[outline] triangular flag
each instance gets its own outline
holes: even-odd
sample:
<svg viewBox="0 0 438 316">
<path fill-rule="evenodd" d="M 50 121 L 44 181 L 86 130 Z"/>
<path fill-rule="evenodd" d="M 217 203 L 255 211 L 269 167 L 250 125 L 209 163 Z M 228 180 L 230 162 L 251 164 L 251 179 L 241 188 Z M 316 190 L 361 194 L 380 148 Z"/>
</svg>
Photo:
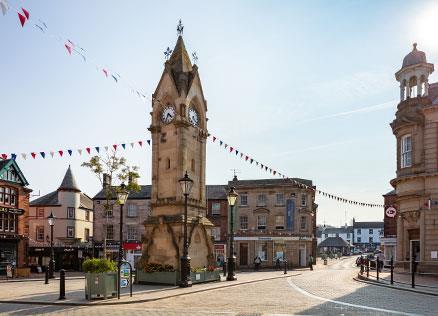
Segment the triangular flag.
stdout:
<svg viewBox="0 0 438 316">
<path fill-rule="evenodd" d="M 217 141 L 216 140 L 216 137 L 214 135 L 213 137 L 213 142 Z"/>
<path fill-rule="evenodd" d="M 108 73 L 106 69 L 102 69 L 102 70 L 104 73 L 106 77 L 108 77 Z"/>
<path fill-rule="evenodd" d="M 121 144 L 124 150 L 125 148 L 126 150 L 126 144 L 122 143 L 124 144 Z"/>
<path fill-rule="evenodd" d="M 52 151 L 50 151 L 50 154 L 53 159 L 55 153 Z"/>
<path fill-rule="evenodd" d="M 152 144 L 151 143 L 151 140 L 147 140 L 148 145 Z"/>
<path fill-rule="evenodd" d="M 8 154 L 1 154 L 2 159 L 6 160 L 8 156 L 6 155 Z"/>
<path fill-rule="evenodd" d="M 117 84 L 118 80 L 114 75 L 111 75 L 115 82 L 116 82 Z"/>
<path fill-rule="evenodd" d="M 17 14 L 18 14 L 20 22 L 22 26 L 23 28 L 26 21 L 26 17 L 22 15 L 22 14 L 18 12 Z"/>
<path fill-rule="evenodd" d="M 72 47 L 70 45 L 66 44 L 64 45 L 70 55 L 72 54 Z"/>
<path fill-rule="evenodd" d="M 254 159 L 251 158 L 250 161 L 251 165 L 253 163 Z"/>
<path fill-rule="evenodd" d="M 74 152 L 70 149 L 67 150 L 69 155 L 72 156 L 72 152 Z"/>
<path fill-rule="evenodd" d="M 257 160 L 256 163 L 257 167 L 259 163 Z"/>
<path fill-rule="evenodd" d="M 100 150 L 100 147 L 98 146 L 96 146 L 95 149 L 98 154 Z"/>
<path fill-rule="evenodd" d="M 223 142 L 224 141 L 220 141 L 220 146 L 222 146 Z"/>
<path fill-rule="evenodd" d="M 246 161 L 250 158 L 248 156 L 245 156 L 245 161 Z"/>
<path fill-rule="evenodd" d="M 0 5 L 2 12 L 3 15 L 7 15 L 6 14 L 9 8 L 9 5 L 7 0 L 0 0 Z"/>
<path fill-rule="evenodd" d="M 24 153 L 21 154 L 21 155 L 24 160 L 26 160 L 27 155 Z"/>
<path fill-rule="evenodd" d="M 11 153 L 11 159 L 16 160 L 17 156 L 15 153 Z"/>
<path fill-rule="evenodd" d="M 45 152 L 40 152 L 40 154 L 44 159 L 45 157 Z"/>
<path fill-rule="evenodd" d="M 64 151 L 60 150 L 58 152 L 61 157 L 63 156 L 63 152 Z"/>
<path fill-rule="evenodd" d="M 134 143 L 132 141 L 130 144 L 131 148 L 135 147 L 134 146 Z"/>
<path fill-rule="evenodd" d="M 33 151 L 31 154 L 31 155 L 34 160 L 36 156 L 36 155 Z"/>
<path fill-rule="evenodd" d="M 87 147 L 86 150 L 89 155 L 91 151 L 91 148 Z"/>
<path fill-rule="evenodd" d="M 82 149 L 79 149 L 77 150 L 80 156 L 82 153 Z"/>
<path fill-rule="evenodd" d="M 237 156 L 239 152 L 239 151 L 237 149 L 235 152 Z"/>
<path fill-rule="evenodd" d="M 105 151 L 108 151 L 109 147 L 108 146 L 104 146 Z"/>
<path fill-rule="evenodd" d="M 240 155 L 241 159 L 243 157 L 243 153 L 241 153 Z"/>
<path fill-rule="evenodd" d="M 228 144 L 226 144 L 225 143 L 224 148 L 227 148 L 228 146 Z"/>
<path fill-rule="evenodd" d="M 234 151 L 233 150 L 233 147 L 230 147 L 230 152 Z"/>
<path fill-rule="evenodd" d="M 138 143 L 140 146 L 141 148 L 143 143 L 142 141 L 138 141 Z"/>
<path fill-rule="evenodd" d="M 114 144 L 113 146 L 114 150 L 117 150 L 117 144 Z"/>
<path fill-rule="evenodd" d="M 28 19 L 29 19 L 30 16 L 28 11 L 26 9 L 22 8 L 22 12 L 23 12 L 27 20 Z"/>
</svg>

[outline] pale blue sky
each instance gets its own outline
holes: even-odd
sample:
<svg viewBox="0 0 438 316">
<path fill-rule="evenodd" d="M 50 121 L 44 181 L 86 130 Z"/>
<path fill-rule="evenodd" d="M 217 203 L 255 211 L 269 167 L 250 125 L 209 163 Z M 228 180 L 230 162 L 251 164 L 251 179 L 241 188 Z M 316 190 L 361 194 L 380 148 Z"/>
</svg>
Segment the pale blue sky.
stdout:
<svg viewBox="0 0 438 316">
<path fill-rule="evenodd" d="M 184 39 L 189 52 L 197 51 L 199 58 L 199 69 L 208 106 L 209 132 L 288 176 L 312 179 L 319 189 L 353 199 L 375 203 L 383 203 L 381 195 L 390 190 L 389 180 L 395 176 L 395 141 L 389 125 L 394 116 L 399 92 L 394 76 L 414 41 L 418 41 L 418 48 L 425 51 L 430 62 L 438 61 L 438 45 L 433 40 L 438 14 L 433 2 L 419 1 L 126 1 L 10 1 L 11 5 L 28 9 L 32 18 L 45 20 L 51 33 L 70 39 L 85 48 L 89 57 L 101 65 L 110 67 L 132 82 L 149 97 L 154 90 L 162 73 L 165 47 L 175 45 L 177 20 L 181 18 L 185 26 Z M 42 34 L 30 23 L 22 30 L 15 12 L 10 11 L 6 17 L 0 16 L 0 35 L 1 41 L 0 76 L 2 115 L 0 153 L 44 151 L 135 141 L 149 138 L 150 102 L 144 104 L 122 85 L 105 78 L 91 63 L 85 63 L 77 56 L 69 56 L 62 44 Z M 57 188 L 67 167 L 70 163 L 81 189 L 92 196 L 100 189 L 97 180 L 79 165 L 85 157 L 72 157 L 17 160 L 33 190 L 45 194 Z M 269 175 L 209 142 L 207 149 L 207 184 L 226 183 L 232 176 L 231 168 L 239 169 L 241 179 L 265 178 Z M 354 217 L 358 220 L 382 220 L 383 209 L 354 207 L 317 196 L 319 207 L 318 222 L 338 225 Z M 146 145 L 143 149 L 127 150 L 126 155 L 130 162 L 140 166 L 143 184 L 150 183 L 151 150 Z M 437 79 L 432 74 L 431 83 Z"/>
</svg>

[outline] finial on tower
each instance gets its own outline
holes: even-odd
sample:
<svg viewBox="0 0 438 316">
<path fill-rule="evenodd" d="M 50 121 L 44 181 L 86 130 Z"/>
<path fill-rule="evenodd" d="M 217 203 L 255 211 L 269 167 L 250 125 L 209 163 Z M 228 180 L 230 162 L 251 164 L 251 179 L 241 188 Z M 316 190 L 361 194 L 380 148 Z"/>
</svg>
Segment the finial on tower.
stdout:
<svg viewBox="0 0 438 316">
<path fill-rule="evenodd" d="M 184 25 L 183 26 L 182 22 L 180 18 L 178 25 L 177 26 L 177 32 L 178 36 L 182 36 L 183 35 Z"/>
<path fill-rule="evenodd" d="M 166 61 L 167 60 L 168 60 L 172 52 L 173 51 L 169 48 L 171 47 L 167 47 L 166 51 L 164 53 Z"/>
<path fill-rule="evenodd" d="M 413 44 L 413 49 L 414 51 L 417 50 L 417 44 L 415 41 Z"/>
<path fill-rule="evenodd" d="M 192 56 L 194 64 L 197 64 L 198 58 L 196 51 L 192 53 Z"/>
</svg>

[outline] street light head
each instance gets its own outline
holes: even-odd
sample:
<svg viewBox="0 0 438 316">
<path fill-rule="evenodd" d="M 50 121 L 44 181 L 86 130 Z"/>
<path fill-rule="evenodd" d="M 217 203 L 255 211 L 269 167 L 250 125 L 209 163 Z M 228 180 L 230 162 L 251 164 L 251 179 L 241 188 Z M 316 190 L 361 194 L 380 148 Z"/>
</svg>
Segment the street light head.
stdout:
<svg viewBox="0 0 438 316">
<path fill-rule="evenodd" d="M 54 226 L 56 218 L 53 214 L 53 212 L 51 212 L 47 219 L 48 219 L 49 224 L 50 226 Z"/>
<path fill-rule="evenodd" d="M 129 193 L 126 188 L 125 184 L 123 182 L 120 186 L 120 187 L 117 192 L 118 203 L 121 205 L 124 205 L 126 203 Z"/>
<path fill-rule="evenodd" d="M 181 186 L 182 192 L 184 195 L 190 195 L 191 190 L 193 185 L 193 180 L 190 178 L 189 177 L 187 172 L 186 170 L 184 177 L 178 180 Z"/>
<path fill-rule="evenodd" d="M 235 193 L 235 188 L 232 186 L 229 191 L 227 196 L 228 202 L 230 206 L 234 206 L 236 202 L 238 195 L 236 191 Z"/>
</svg>

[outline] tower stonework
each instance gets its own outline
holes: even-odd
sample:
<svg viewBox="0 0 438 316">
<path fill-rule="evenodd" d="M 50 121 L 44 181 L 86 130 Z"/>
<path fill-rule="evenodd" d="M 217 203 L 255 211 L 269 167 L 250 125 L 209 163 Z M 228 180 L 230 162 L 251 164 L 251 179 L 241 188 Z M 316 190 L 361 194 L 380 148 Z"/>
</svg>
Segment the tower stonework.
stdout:
<svg viewBox="0 0 438 316">
<path fill-rule="evenodd" d="M 203 267 L 213 263 L 213 246 L 211 238 L 211 229 L 213 225 L 206 217 L 206 198 L 205 179 L 207 124 L 207 103 L 204 97 L 197 66 L 192 64 L 186 50 L 182 36 L 180 34 L 172 54 L 165 64 L 164 70 L 152 99 L 151 125 L 149 129 L 152 140 L 152 171 L 151 216 L 144 222 L 145 232 L 143 250 L 143 260 L 150 263 L 170 264 L 180 271 L 180 259 L 183 249 L 184 197 L 178 180 L 183 177 L 186 171 L 194 183 L 188 199 L 188 231 L 189 253 L 192 267 Z"/>
</svg>

